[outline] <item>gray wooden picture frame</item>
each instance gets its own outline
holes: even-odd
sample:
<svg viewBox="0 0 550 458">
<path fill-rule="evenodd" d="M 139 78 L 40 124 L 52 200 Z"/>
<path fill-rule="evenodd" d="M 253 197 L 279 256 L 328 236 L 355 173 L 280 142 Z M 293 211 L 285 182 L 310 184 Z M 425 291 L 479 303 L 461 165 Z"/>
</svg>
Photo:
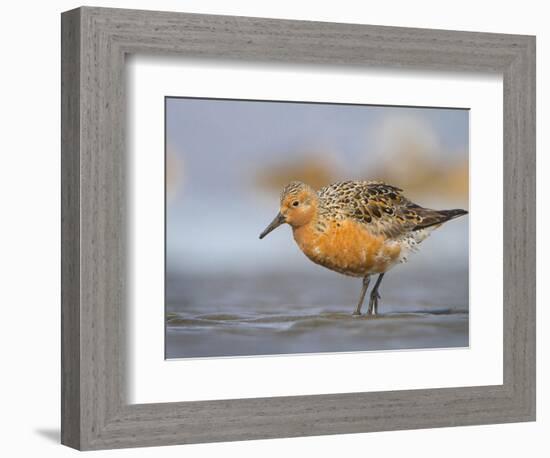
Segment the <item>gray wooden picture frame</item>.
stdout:
<svg viewBox="0 0 550 458">
<path fill-rule="evenodd" d="M 535 420 L 535 37 L 529 36 L 266 19 L 85 7 L 62 13 L 62 444 L 82 450 L 317 435 L 524 421 Z M 355 393 L 135 405 L 127 403 L 126 392 L 126 230 L 125 55 L 153 53 L 210 58 L 239 59 L 273 62 L 393 67 L 453 71 L 493 72 L 504 75 L 504 302 L 503 385 Z"/>
</svg>

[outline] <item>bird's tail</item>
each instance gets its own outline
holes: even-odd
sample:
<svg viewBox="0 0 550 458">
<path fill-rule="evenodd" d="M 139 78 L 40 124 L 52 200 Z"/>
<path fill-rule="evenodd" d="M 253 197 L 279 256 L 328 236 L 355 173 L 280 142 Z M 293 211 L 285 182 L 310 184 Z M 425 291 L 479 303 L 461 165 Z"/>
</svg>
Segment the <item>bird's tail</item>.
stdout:
<svg viewBox="0 0 550 458">
<path fill-rule="evenodd" d="M 429 210 L 424 214 L 422 215 L 423 219 L 414 229 L 415 230 L 425 229 L 434 226 L 442 224 L 446 222 L 464 215 L 469 213 L 465 210 L 461 209 L 452 209 L 450 210 Z"/>
</svg>

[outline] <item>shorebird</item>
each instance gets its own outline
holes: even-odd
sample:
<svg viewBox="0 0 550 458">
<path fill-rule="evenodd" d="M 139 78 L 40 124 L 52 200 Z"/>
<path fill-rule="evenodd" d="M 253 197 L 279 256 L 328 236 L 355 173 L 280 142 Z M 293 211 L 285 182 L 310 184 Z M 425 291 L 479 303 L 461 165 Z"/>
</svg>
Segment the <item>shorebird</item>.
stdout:
<svg viewBox="0 0 550 458">
<path fill-rule="evenodd" d="M 332 184 L 317 191 L 305 183 L 294 181 L 285 186 L 281 194 L 279 213 L 260 235 L 260 240 L 282 224 L 289 224 L 292 228 L 294 239 L 301 250 L 312 262 L 345 275 L 362 278 L 362 287 L 358 303 L 352 315 L 361 315 L 361 309 L 372 275 L 379 275 L 371 292 L 367 315 L 378 315 L 379 287 L 385 273 L 397 264 L 406 262 L 409 255 L 417 250 L 419 245 L 432 231 L 448 221 L 466 214 L 463 209 L 435 210 L 419 206 L 406 198 L 398 187 L 376 181 L 345 181 Z"/>
</svg>

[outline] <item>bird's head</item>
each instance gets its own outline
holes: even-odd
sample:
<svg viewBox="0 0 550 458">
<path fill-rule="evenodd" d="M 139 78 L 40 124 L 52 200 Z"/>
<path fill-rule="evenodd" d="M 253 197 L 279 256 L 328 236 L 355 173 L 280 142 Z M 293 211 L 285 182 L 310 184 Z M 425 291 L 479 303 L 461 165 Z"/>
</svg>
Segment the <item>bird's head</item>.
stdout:
<svg viewBox="0 0 550 458">
<path fill-rule="evenodd" d="M 286 223 L 295 228 L 305 225 L 312 221 L 316 213 L 318 200 L 317 194 L 313 188 L 306 184 L 298 181 L 293 181 L 284 187 L 280 199 L 280 210 L 276 217 L 260 235 L 260 240 L 282 224 Z"/>
</svg>

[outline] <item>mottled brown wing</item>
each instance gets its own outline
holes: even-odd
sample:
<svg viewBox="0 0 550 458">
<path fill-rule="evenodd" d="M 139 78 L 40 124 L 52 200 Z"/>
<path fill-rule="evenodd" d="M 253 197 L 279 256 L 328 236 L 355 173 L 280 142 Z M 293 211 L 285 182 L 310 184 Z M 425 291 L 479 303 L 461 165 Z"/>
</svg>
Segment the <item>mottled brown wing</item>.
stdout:
<svg viewBox="0 0 550 458">
<path fill-rule="evenodd" d="M 438 211 L 424 208 L 408 200 L 402 193 L 400 188 L 382 182 L 362 181 L 346 181 L 333 184 L 322 189 L 319 194 L 326 211 L 337 218 L 350 218 L 365 224 L 373 234 L 382 234 L 390 238 L 395 238 L 412 231 L 418 230 L 442 223 L 450 218 L 446 211 Z"/>
</svg>

